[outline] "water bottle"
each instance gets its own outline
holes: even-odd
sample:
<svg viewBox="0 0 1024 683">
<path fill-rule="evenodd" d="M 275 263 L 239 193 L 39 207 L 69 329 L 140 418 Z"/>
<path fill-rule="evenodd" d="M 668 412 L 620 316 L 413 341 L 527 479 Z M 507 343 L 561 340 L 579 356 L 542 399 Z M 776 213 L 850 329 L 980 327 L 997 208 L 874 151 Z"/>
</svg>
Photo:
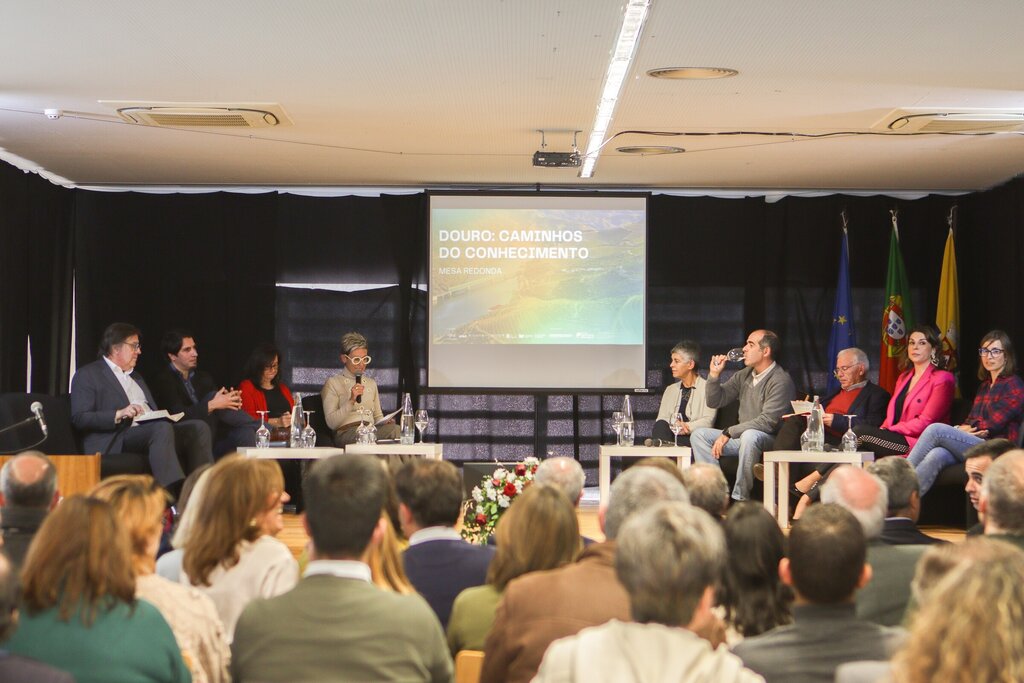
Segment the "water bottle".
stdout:
<svg viewBox="0 0 1024 683">
<path fill-rule="evenodd" d="M 623 420 L 619 432 L 619 446 L 633 446 L 635 434 L 633 413 L 632 412 L 630 399 L 629 395 L 625 395 L 623 401 L 622 410 Z"/>
<path fill-rule="evenodd" d="M 302 408 L 302 395 L 299 393 L 293 393 L 294 402 L 291 414 L 291 425 L 289 433 L 289 448 L 300 448 L 304 447 Z"/>
<path fill-rule="evenodd" d="M 415 438 L 415 422 L 410 393 L 404 393 L 400 425 L 400 443 L 404 445 L 410 445 L 414 444 Z"/>
</svg>

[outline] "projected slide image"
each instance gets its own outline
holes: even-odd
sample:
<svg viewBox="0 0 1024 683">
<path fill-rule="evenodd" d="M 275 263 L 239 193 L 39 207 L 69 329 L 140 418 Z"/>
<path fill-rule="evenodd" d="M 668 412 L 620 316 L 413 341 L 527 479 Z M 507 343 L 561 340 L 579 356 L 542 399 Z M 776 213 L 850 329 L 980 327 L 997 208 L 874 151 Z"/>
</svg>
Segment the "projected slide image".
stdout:
<svg viewBox="0 0 1024 683">
<path fill-rule="evenodd" d="M 646 217 L 643 210 L 619 208 L 597 210 L 575 209 L 434 208 L 431 217 L 431 331 L 433 344 L 643 344 Z"/>
</svg>

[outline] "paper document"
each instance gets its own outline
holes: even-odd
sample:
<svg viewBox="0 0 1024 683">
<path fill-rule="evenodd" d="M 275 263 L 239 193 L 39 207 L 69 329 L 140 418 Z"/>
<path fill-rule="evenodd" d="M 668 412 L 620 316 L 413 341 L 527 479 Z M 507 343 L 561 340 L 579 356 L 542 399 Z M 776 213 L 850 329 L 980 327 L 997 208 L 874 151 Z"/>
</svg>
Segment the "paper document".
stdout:
<svg viewBox="0 0 1024 683">
<path fill-rule="evenodd" d="M 178 422 L 184 415 L 183 411 L 172 415 L 165 410 L 156 410 L 154 411 L 150 411 L 134 418 L 134 422 L 141 423 L 162 419 L 168 419 L 174 422 Z"/>
<path fill-rule="evenodd" d="M 375 426 L 379 426 L 387 422 L 392 419 L 401 412 L 402 408 L 400 407 L 393 412 L 383 416 L 382 418 L 375 423 Z"/>
</svg>

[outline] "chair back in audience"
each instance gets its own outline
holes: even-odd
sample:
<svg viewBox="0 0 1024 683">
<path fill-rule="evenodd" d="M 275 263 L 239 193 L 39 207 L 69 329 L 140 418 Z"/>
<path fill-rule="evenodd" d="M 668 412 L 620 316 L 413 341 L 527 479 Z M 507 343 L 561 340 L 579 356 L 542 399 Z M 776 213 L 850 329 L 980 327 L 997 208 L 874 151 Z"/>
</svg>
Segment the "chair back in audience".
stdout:
<svg viewBox="0 0 1024 683">
<path fill-rule="evenodd" d="M 484 658 L 484 652 L 476 650 L 462 650 L 457 653 L 454 663 L 455 683 L 479 683 L 481 675 Z"/>
</svg>

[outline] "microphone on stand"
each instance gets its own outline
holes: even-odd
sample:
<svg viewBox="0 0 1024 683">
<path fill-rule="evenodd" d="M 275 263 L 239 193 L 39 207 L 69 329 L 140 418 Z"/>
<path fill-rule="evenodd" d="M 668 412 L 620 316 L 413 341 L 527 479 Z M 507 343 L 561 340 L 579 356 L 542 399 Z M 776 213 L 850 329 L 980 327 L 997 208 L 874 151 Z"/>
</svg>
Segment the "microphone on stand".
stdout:
<svg viewBox="0 0 1024 683">
<path fill-rule="evenodd" d="M 663 440 L 659 438 L 647 438 L 644 442 L 644 447 L 671 447 L 675 445 L 672 441 L 667 440 Z"/>
<path fill-rule="evenodd" d="M 355 374 L 355 382 L 358 386 L 362 384 L 362 374 Z M 362 399 L 362 394 L 356 396 L 356 403 L 361 403 Z"/>
<path fill-rule="evenodd" d="M 48 428 L 44 417 L 42 404 L 36 400 L 30 405 L 30 409 L 39 425 L 44 437 L 48 436 Z"/>
</svg>

